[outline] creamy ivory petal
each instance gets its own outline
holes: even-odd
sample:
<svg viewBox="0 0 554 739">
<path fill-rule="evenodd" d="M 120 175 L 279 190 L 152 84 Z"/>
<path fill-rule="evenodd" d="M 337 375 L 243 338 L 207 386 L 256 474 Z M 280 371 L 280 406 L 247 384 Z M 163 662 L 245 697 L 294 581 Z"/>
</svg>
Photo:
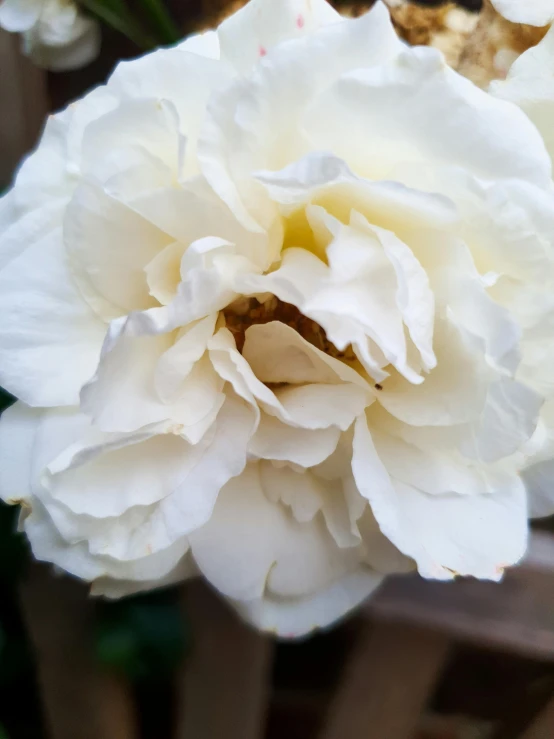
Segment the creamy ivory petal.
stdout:
<svg viewBox="0 0 554 739">
<path fill-rule="evenodd" d="M 326 151 L 311 151 L 278 170 L 261 170 L 255 173 L 255 178 L 264 185 L 272 200 L 280 204 L 282 213 L 289 215 L 300 207 L 315 203 L 314 209 L 323 204 L 324 221 L 329 226 L 330 222 L 329 215 L 347 224 L 353 209 L 359 211 L 370 223 L 395 232 L 402 238 L 409 235 L 411 231 L 427 227 L 443 229 L 454 226 L 459 219 L 455 203 L 446 196 L 438 192 L 418 189 L 419 185 L 416 181 L 412 188 L 399 181 L 373 181 L 356 175 L 344 160 Z"/>
<path fill-rule="evenodd" d="M 397 374 L 390 377 L 377 397 L 382 406 L 400 421 L 415 426 L 448 426 L 477 420 L 484 407 L 489 382 L 492 378 L 485 364 L 483 356 L 474 352 L 454 325 L 440 320 L 435 327 L 435 350 L 437 357 L 437 366 L 427 375 L 422 385 L 413 385 Z"/>
<path fill-rule="evenodd" d="M 554 0 L 490 0 L 496 11 L 513 23 L 520 23 L 538 26 L 544 26 L 550 23 L 554 18 Z"/>
<path fill-rule="evenodd" d="M 172 239 L 120 202 L 112 198 L 97 184 L 91 181 L 82 180 L 67 209 L 64 227 L 64 236 L 74 268 L 78 277 L 82 274 L 99 297 L 113 307 L 114 313 L 124 314 L 131 310 L 143 309 L 153 306 L 155 302 L 149 294 L 144 268 Z"/>
<path fill-rule="evenodd" d="M 381 575 L 387 575 L 412 572 L 416 567 L 413 560 L 400 552 L 388 538 L 382 532 L 370 506 L 368 504 L 357 521 L 357 526 L 361 539 L 361 547 L 364 553 L 364 562 L 373 570 Z"/>
<path fill-rule="evenodd" d="M 516 104 L 526 113 L 541 133 L 545 144 L 552 159 L 554 155 L 554 133 L 551 123 L 554 116 L 554 80 L 550 72 L 552 66 L 554 54 L 554 29 L 551 28 L 539 44 L 526 51 L 514 62 L 505 81 L 495 81 L 491 84 L 490 91 L 493 95 Z"/>
<path fill-rule="evenodd" d="M 102 517 L 100 500 L 98 517 L 88 514 L 80 515 L 72 511 L 65 502 L 53 497 L 47 488 L 38 489 L 36 493 L 45 503 L 58 531 L 70 542 L 86 541 L 90 553 L 133 565 L 133 561 L 163 552 L 207 521 L 210 517 L 219 492 L 229 479 L 241 473 L 246 463 L 246 446 L 255 429 L 256 418 L 251 408 L 229 393 L 211 433 L 205 436 L 200 443 L 192 445 L 181 439 L 182 452 L 176 455 L 176 463 L 182 465 L 182 482 L 172 489 L 159 487 L 164 483 L 162 475 L 154 492 L 144 491 L 151 496 L 161 494 L 160 500 L 144 505 L 131 505 L 118 515 Z M 164 428 L 149 427 L 132 435 L 100 435 L 99 443 L 110 442 L 115 450 L 129 441 L 146 453 L 145 444 L 157 433 L 163 433 Z M 75 449 L 68 440 L 66 450 L 52 462 L 50 473 L 62 468 L 77 452 L 85 465 L 95 461 L 88 459 L 92 451 Z M 102 482 L 117 502 L 117 491 L 110 487 L 109 475 Z M 147 454 L 144 464 L 157 464 Z M 105 468 L 100 456 L 100 472 Z M 173 478 L 173 482 L 178 482 L 178 475 Z"/>
<path fill-rule="evenodd" d="M 246 332 L 245 341 L 242 354 L 258 379 L 265 383 L 285 383 L 290 385 L 350 383 L 365 391 L 368 395 L 367 401 L 370 402 L 371 386 L 362 378 L 360 374 L 346 364 L 325 353 L 310 343 L 291 327 L 279 321 L 274 321 L 267 324 L 252 325 Z"/>
<path fill-rule="evenodd" d="M 106 556 L 91 555 L 85 540 L 72 543 L 68 542 L 60 536 L 47 511 L 39 501 L 32 512 L 24 521 L 24 529 L 32 544 L 33 554 L 37 559 L 53 563 L 65 571 L 87 581 L 109 578 L 127 581 L 135 581 L 137 585 L 133 592 L 142 590 L 141 583 L 160 582 L 172 572 L 188 551 L 188 542 L 184 538 L 162 552 L 125 562 Z"/>
<path fill-rule="evenodd" d="M 178 44 L 178 48 L 188 52 L 209 58 L 219 60 L 220 56 L 220 45 L 217 31 L 209 30 L 198 34 L 194 34 L 186 38 Z"/>
<path fill-rule="evenodd" d="M 371 435 L 378 455 L 392 479 L 411 486 L 424 493 L 438 496 L 450 493 L 461 495 L 479 495 L 487 493 L 493 494 L 500 491 L 520 490 L 520 482 L 511 466 L 485 467 L 480 460 L 474 462 L 461 454 L 456 448 L 445 451 L 431 448 L 423 448 L 407 443 L 399 438 L 372 428 Z"/>
<path fill-rule="evenodd" d="M 181 149 L 185 147 L 185 139 L 179 128 L 179 117 L 176 107 L 172 101 L 156 98 L 123 100 L 114 108 L 88 124 L 83 135 L 81 153 L 81 164 L 83 171 L 94 176 L 110 187 L 112 181 L 125 175 L 125 154 L 132 161 L 149 165 L 151 161 L 164 163 L 169 170 L 168 181 L 174 180 L 179 174 L 179 161 L 181 154 Z M 152 164 L 149 168 L 152 180 L 157 174 Z M 150 187 L 154 188 L 157 183 L 153 181 Z"/>
<path fill-rule="evenodd" d="M 23 528 L 30 542 L 33 555 L 37 560 L 52 563 L 60 567 L 63 571 L 85 580 L 90 581 L 107 574 L 100 561 L 90 556 L 86 543 L 83 541 L 76 544 L 71 544 L 64 540 L 58 532 L 47 510 L 40 501 L 35 500 L 31 514 L 24 519 Z"/>
<path fill-rule="evenodd" d="M 300 523 L 310 522 L 323 507 L 324 503 L 324 490 L 322 482 L 307 470 L 297 470 L 288 465 L 279 465 L 269 461 L 262 461 L 259 466 L 260 481 L 265 495 L 271 503 L 276 504 L 282 503 L 290 508 L 295 519 Z"/>
<path fill-rule="evenodd" d="M 382 532 L 405 554 L 416 561 L 420 574 L 427 578 L 450 579 L 456 575 L 469 575 L 483 579 L 499 580 L 506 567 L 517 563 L 525 552 L 527 540 L 527 510 L 524 487 L 513 485 L 511 490 L 474 496 L 449 494 L 429 495 L 411 486 L 392 480 L 378 455 L 365 419 L 361 418 L 356 421 L 354 440 L 353 471 L 360 493 L 367 498 Z"/>
<path fill-rule="evenodd" d="M 321 26 L 342 21 L 341 15 L 325 0 L 252 0 L 224 21 L 218 28 L 218 35 L 221 48 L 221 58 L 231 63 L 238 72 L 243 74 L 249 71 L 271 48 L 288 39 L 314 32 Z"/>
<path fill-rule="evenodd" d="M 90 596 L 101 596 L 111 599 L 117 599 L 142 592 L 151 591 L 155 589 L 174 585 L 198 576 L 198 572 L 188 551 L 181 557 L 176 566 L 165 575 L 160 578 L 146 581 L 118 579 L 107 577 L 98 578 L 91 583 Z"/>
<path fill-rule="evenodd" d="M 207 359 L 201 359 L 213 329 L 213 319 L 196 353 L 179 352 L 186 335 L 179 340 L 175 334 L 135 334 L 132 323 L 119 319 L 110 326 L 96 373 L 80 392 L 81 407 L 102 431 L 129 432 L 152 423 L 169 420 L 182 427 L 182 432 L 193 440 L 202 435 L 204 418 L 210 424 L 225 398 L 221 392 L 223 383 Z M 170 384 L 166 387 L 166 376 Z"/>
<path fill-rule="evenodd" d="M 183 483 L 201 454 L 201 449 L 187 444 L 180 436 L 157 434 L 153 431 L 149 434 L 130 435 L 113 439 L 113 435 L 104 435 L 105 439 L 88 444 L 86 439 L 75 443 L 49 464 L 43 477 L 43 484 L 53 499 L 63 504 L 76 516 L 85 515 L 100 519 L 119 516 L 133 506 L 148 506 L 158 502 L 171 494 Z"/>
<path fill-rule="evenodd" d="M 218 315 L 212 314 L 181 329 L 178 333 L 173 344 L 160 356 L 155 369 L 154 378 L 154 384 L 158 395 L 162 401 L 167 402 L 178 399 L 184 389 L 184 385 L 195 364 L 204 355 L 209 339 L 213 335 Z"/>
<path fill-rule="evenodd" d="M 383 576 L 367 568 L 360 567 L 354 572 L 345 576 L 326 589 L 315 594 L 297 598 L 281 598 L 267 594 L 256 600 L 233 602 L 234 607 L 248 622 L 260 629 L 285 638 L 296 638 L 303 637 L 318 629 L 327 628 L 358 606 L 378 587 Z"/>
<path fill-rule="evenodd" d="M 380 1 L 363 17 L 331 24 L 312 34 L 281 44 L 268 52 L 250 77 L 239 79 L 211 98 L 199 143 L 198 153 L 201 169 L 211 185 L 244 225 L 253 229 L 267 226 L 275 219 L 275 209 L 252 177 L 253 172 L 266 169 L 280 169 L 306 152 L 306 142 L 300 131 L 301 119 L 310 99 L 346 70 L 378 64 L 398 53 L 402 46 L 392 26 L 388 11 Z"/>
<path fill-rule="evenodd" d="M 279 461 L 286 461 L 306 467 L 318 464 L 326 459 L 335 449 L 340 436 L 340 429 L 334 426 L 316 430 L 291 427 L 274 416 L 263 413 L 261 417 L 260 424 L 249 445 L 249 452 L 257 458 Z"/>
<path fill-rule="evenodd" d="M 554 497 L 552 483 L 554 472 L 554 461 L 552 458 L 529 465 L 523 472 L 523 478 L 528 494 L 529 514 L 531 518 L 540 518 L 550 516 L 554 513 Z"/>
<path fill-rule="evenodd" d="M 31 496 L 31 465 L 36 429 L 42 415 L 42 410 L 30 408 L 22 403 L 18 402 L 4 410 L 0 418 L 0 496 L 5 502 L 29 501 Z"/>
<path fill-rule="evenodd" d="M 357 521 L 367 502 L 356 492 L 362 506 L 351 500 L 345 487 L 345 481 L 339 477 L 333 480 L 327 480 L 310 470 L 267 462 L 262 462 L 259 467 L 262 486 L 265 494 L 271 502 L 289 506 L 296 520 L 300 523 L 312 521 L 317 513 L 321 511 L 326 527 L 340 549 L 359 547 L 361 540 L 357 525 Z"/>
<path fill-rule="evenodd" d="M 195 154 L 197 141 L 203 122 L 207 103 L 213 92 L 229 83 L 233 75 L 232 69 L 226 64 L 217 60 L 178 45 L 169 49 L 161 49 L 129 62 L 120 62 L 108 82 L 108 89 L 114 92 L 124 100 L 131 100 L 139 98 L 152 98 L 158 100 L 168 100 L 175 104 L 178 113 L 181 132 L 187 136 L 187 158 L 189 162 L 188 174 L 192 175 L 198 172 Z"/>
<path fill-rule="evenodd" d="M 478 421 L 473 425 L 471 437 L 461 445 L 462 451 L 470 457 L 476 457 L 479 461 L 489 464 L 515 453 L 531 438 L 536 428 L 544 398 L 525 385 L 509 378 L 501 378 L 489 386 L 484 410 Z"/>
<path fill-rule="evenodd" d="M 154 189 L 151 184 L 146 191 L 129 195 L 120 189 L 116 190 L 112 179 L 109 188 L 113 195 L 127 204 L 131 209 L 179 242 L 181 258 L 189 245 L 206 236 L 217 237 L 235 245 L 236 253 L 244 256 L 262 269 L 266 269 L 274 260 L 279 249 L 282 236 L 278 223 L 268 234 L 253 233 L 243 228 L 226 206 L 215 194 L 202 177 L 197 176 L 178 186 L 173 182 L 166 182 L 163 186 Z M 163 258 L 161 252 L 146 269 L 150 270 L 157 260 Z M 145 171 L 147 183 L 149 171 Z"/>
<path fill-rule="evenodd" d="M 314 292 L 303 308 L 306 313 L 322 324 L 332 339 L 334 326 L 324 319 L 330 313 L 335 321 L 354 321 L 379 348 L 390 362 L 411 382 L 421 382 L 418 372 L 409 366 L 404 332 L 406 328 L 420 353 L 425 366 L 433 368 L 437 362 L 432 349 L 434 317 L 434 299 L 425 273 L 407 246 L 392 233 L 370 225 L 362 215 L 353 210 L 349 226 L 338 225 L 333 240 L 327 250 L 330 267 L 329 283 Z M 346 341 L 349 329 L 345 326 L 341 331 L 342 341 Z"/>
<path fill-rule="evenodd" d="M 221 492 L 209 523 L 190 535 L 191 550 L 197 565 L 206 578 L 222 592 L 233 599 L 248 600 L 261 596 L 267 586 L 269 592 L 289 597 L 314 592 L 327 586 L 355 567 L 359 560 L 356 550 L 339 550 L 320 521 L 301 524 L 292 519 L 280 505 L 270 503 L 262 492 L 257 464 L 249 464 L 241 477 L 233 479 Z"/>
<path fill-rule="evenodd" d="M 11 261 L 0 273 L 0 307 L 3 317 L 0 333 L 0 381 L 3 386 L 26 403 L 37 406 L 76 405 L 80 388 L 94 373 L 106 327 L 93 313 L 81 297 L 71 275 L 64 252 L 61 231 L 56 229 Z"/>
<path fill-rule="evenodd" d="M 238 351 L 231 333 L 226 329 L 220 329 L 208 345 L 211 360 L 216 370 L 224 380 L 231 382 L 236 392 L 252 404 L 259 403 L 264 410 L 284 422 L 297 427 L 311 429 L 323 429 L 332 426 L 337 426 L 343 430 L 349 427 L 356 416 L 369 402 L 368 393 L 356 384 L 350 383 L 291 385 L 273 391 L 257 378 L 246 360 Z"/>
<path fill-rule="evenodd" d="M 527 118 L 513 107 L 491 97 L 447 66 L 441 53 L 426 47 L 415 47 L 406 50 L 390 63 L 344 74 L 314 101 L 305 117 L 304 126 L 313 148 L 329 150 L 346 161 L 357 174 L 374 179 L 389 178 L 396 164 L 422 162 L 459 166 L 485 180 L 515 177 L 547 188 L 551 178 L 551 165 L 542 140 Z M 460 128 L 474 132 L 471 137 L 458 135 Z M 510 135 L 498 136 L 493 133 L 500 129 Z M 455 114 L 455 123 L 445 126 Z M 337 134 L 348 130 L 347 137 Z M 443 124 L 433 129 L 439 119 Z"/>
</svg>

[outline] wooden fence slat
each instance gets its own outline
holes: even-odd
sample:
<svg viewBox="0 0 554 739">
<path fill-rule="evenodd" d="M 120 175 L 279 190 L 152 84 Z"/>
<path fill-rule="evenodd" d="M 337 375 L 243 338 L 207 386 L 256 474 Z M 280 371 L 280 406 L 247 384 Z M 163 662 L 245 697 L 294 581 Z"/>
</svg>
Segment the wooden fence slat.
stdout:
<svg viewBox="0 0 554 739">
<path fill-rule="evenodd" d="M 449 643 L 448 638 L 424 629 L 391 623 L 379 622 L 367 625 L 354 646 L 320 739 L 411 739 L 418 722 L 447 658 Z"/>
<path fill-rule="evenodd" d="M 538 715 L 534 721 L 521 735 L 521 739 L 552 739 L 554 736 L 554 697 L 552 697 L 545 707 Z"/>
<path fill-rule="evenodd" d="M 528 554 L 521 565 L 508 570 L 502 582 L 494 583 L 472 579 L 461 579 L 454 582 L 426 581 L 415 575 L 390 577 L 363 609 L 369 619 L 386 620 L 414 624 L 438 631 L 468 644 L 493 648 L 543 660 L 554 660 L 554 536 L 543 532 L 535 532 L 531 538 Z"/>
<path fill-rule="evenodd" d="M 32 148 L 43 125 L 48 111 L 48 103 L 46 73 L 21 54 L 20 49 L 21 40 L 17 34 L 11 34 L 0 29 L 0 190 L 9 185 L 14 172 L 22 157 Z"/>
<path fill-rule="evenodd" d="M 186 618 L 190 622 L 193 642 L 191 653 L 186 659 L 178 689 L 178 715 L 176 739 L 262 739 L 269 695 L 273 645 L 270 638 L 251 629 L 242 623 L 231 609 L 202 582 L 196 581 L 184 586 L 184 607 Z"/>
<path fill-rule="evenodd" d="M 20 598 L 28 632 L 35 651 L 39 684 L 50 739 L 138 739 L 138 730 L 131 697 L 127 686 L 122 679 L 106 672 L 99 666 L 94 657 L 93 602 L 87 596 L 87 587 L 67 577 L 54 576 L 46 565 L 32 564 L 20 590 Z"/>
</svg>

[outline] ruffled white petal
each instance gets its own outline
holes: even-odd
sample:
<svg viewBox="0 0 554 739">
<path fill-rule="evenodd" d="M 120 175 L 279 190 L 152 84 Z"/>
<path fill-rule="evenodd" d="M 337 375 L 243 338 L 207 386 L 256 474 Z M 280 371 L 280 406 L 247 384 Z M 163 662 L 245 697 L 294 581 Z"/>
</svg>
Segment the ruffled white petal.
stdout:
<svg viewBox="0 0 554 739">
<path fill-rule="evenodd" d="M 554 4 L 553 0 L 511 0 L 491 0 L 494 7 L 499 13 L 513 23 L 520 23 L 538 26 L 544 26 L 550 23 L 554 18 Z"/>
<path fill-rule="evenodd" d="M 222 59 L 228 61 L 242 74 L 249 71 L 271 48 L 288 39 L 308 34 L 329 23 L 336 23 L 342 20 L 340 14 L 336 12 L 326 0 L 252 0 L 223 22 L 218 29 Z"/>
<path fill-rule="evenodd" d="M 234 606 L 245 619 L 257 628 L 284 638 L 294 638 L 303 637 L 318 629 L 327 628 L 358 606 L 378 587 L 382 580 L 382 575 L 365 568 L 360 569 L 344 577 L 325 590 L 312 595 L 298 598 L 281 598 L 274 596 L 267 596 L 255 600 L 234 602 Z"/>
<path fill-rule="evenodd" d="M 55 229 L 8 264 L 0 273 L 0 309 L 4 318 L 0 327 L 0 384 L 29 405 L 43 406 L 76 405 L 81 386 L 92 376 L 98 361 L 106 327 L 83 300 L 73 279 L 64 250 L 61 229 Z"/>
</svg>

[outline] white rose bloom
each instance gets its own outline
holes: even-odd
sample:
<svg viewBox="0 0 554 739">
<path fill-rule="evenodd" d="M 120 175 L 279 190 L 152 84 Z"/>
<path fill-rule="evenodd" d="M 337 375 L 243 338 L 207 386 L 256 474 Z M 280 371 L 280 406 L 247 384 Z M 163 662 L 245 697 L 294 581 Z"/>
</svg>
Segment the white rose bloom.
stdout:
<svg viewBox="0 0 554 739">
<path fill-rule="evenodd" d="M 69 0 L 0 0 L 0 26 L 8 31 L 22 33 L 24 51 L 37 65 L 56 71 L 60 71 L 79 68 L 89 63 L 98 55 L 100 48 L 100 31 L 97 21 L 85 16 L 79 10 L 77 4 Z"/>
<path fill-rule="evenodd" d="M 552 22 L 554 18 L 554 0 L 490 0 L 497 12 L 508 20 L 514 23 L 520 23 L 538 26 L 545 26 Z"/>
<path fill-rule="evenodd" d="M 524 382 L 538 391 L 546 398 L 541 414 L 540 422 L 524 472 L 530 499 L 530 513 L 535 516 L 546 516 L 554 513 L 554 385 L 552 370 L 554 359 L 554 278 L 544 258 L 554 240 L 554 224 L 543 221 L 548 228 L 544 233 L 543 253 L 530 250 L 527 257 L 529 269 L 518 274 L 504 275 L 495 288 L 496 297 L 516 316 L 523 328 L 522 353 L 519 375 Z M 552 161 L 554 157 L 554 79 L 552 75 L 554 68 L 554 28 L 551 28 L 539 44 L 526 52 L 515 62 L 506 80 L 492 84 L 490 93 L 520 106 L 539 130 Z"/>
<path fill-rule="evenodd" d="M 526 493 L 518 473 L 532 443 L 543 397 L 517 379 L 521 326 L 492 296 L 498 270 L 526 270 L 541 280 L 553 273 L 548 239 L 554 226 L 550 162 L 540 136 L 518 107 L 489 96 L 448 68 L 437 51 L 401 45 L 381 2 L 362 19 L 344 20 L 322 0 L 254 0 L 217 30 L 118 67 L 108 83 L 49 121 L 37 151 L 22 166 L 14 188 L 0 204 L 0 383 L 21 399 L 0 422 L 0 494 L 25 505 L 22 523 L 36 555 L 92 583 L 93 593 L 116 596 L 202 574 L 256 626 L 295 636 L 335 621 L 367 596 L 386 574 L 416 567 L 423 576 L 450 580 L 457 574 L 496 579 L 525 552 L 527 530 Z"/>
</svg>

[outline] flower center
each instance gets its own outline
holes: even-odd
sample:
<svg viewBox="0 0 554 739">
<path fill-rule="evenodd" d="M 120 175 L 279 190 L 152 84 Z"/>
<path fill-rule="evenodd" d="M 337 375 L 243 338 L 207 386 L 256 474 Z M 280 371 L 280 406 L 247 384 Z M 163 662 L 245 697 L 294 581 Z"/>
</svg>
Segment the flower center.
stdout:
<svg viewBox="0 0 554 739">
<path fill-rule="evenodd" d="M 328 339 L 324 330 L 319 324 L 303 315 L 296 306 L 280 300 L 273 295 L 263 302 L 255 298 L 241 298 L 235 301 L 222 311 L 226 326 L 234 336 L 238 351 L 242 353 L 246 330 L 253 325 L 279 321 L 294 329 L 307 341 L 321 351 L 337 359 L 353 365 L 359 363 L 350 345 L 342 352 Z"/>
</svg>

